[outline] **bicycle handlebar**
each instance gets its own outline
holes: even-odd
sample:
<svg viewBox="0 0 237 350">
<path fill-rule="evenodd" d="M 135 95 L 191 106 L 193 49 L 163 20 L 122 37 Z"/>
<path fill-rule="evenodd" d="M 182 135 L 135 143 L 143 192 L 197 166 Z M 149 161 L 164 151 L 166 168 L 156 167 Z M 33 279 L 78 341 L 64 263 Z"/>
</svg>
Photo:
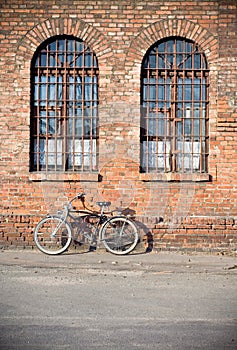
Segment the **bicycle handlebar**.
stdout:
<svg viewBox="0 0 237 350">
<path fill-rule="evenodd" d="M 83 198 L 85 195 L 85 193 L 79 193 L 69 201 L 68 206 L 70 207 L 72 202 L 77 199 L 83 199 Z"/>
<path fill-rule="evenodd" d="M 78 199 L 84 197 L 85 195 L 85 193 L 81 192 L 83 193 L 78 193 L 77 196 Z"/>
</svg>

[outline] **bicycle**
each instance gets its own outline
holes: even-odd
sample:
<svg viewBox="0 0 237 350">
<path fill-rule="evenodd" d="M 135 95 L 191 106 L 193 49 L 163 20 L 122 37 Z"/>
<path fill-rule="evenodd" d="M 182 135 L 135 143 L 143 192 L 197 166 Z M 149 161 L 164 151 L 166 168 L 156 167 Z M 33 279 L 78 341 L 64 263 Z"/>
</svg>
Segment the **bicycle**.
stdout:
<svg viewBox="0 0 237 350">
<path fill-rule="evenodd" d="M 85 193 L 79 193 L 66 204 L 63 211 L 58 211 L 57 215 L 49 215 L 41 220 L 37 225 L 34 231 L 34 241 L 38 249 L 45 254 L 56 255 L 63 253 L 68 249 L 73 239 L 78 243 L 78 237 L 82 236 L 90 242 L 91 246 L 95 246 L 98 242 L 102 242 L 106 250 L 117 255 L 124 255 L 130 253 L 136 246 L 139 240 L 139 236 L 136 226 L 130 217 L 123 214 L 117 210 L 113 211 L 105 212 L 105 208 L 110 206 L 112 202 L 97 202 L 96 204 L 100 207 L 100 211 L 94 211 L 85 207 Z M 76 210 L 72 203 L 79 198 L 82 202 L 84 209 Z M 113 217 L 115 211 L 119 213 Z M 76 234 L 73 232 L 77 230 Z"/>
</svg>

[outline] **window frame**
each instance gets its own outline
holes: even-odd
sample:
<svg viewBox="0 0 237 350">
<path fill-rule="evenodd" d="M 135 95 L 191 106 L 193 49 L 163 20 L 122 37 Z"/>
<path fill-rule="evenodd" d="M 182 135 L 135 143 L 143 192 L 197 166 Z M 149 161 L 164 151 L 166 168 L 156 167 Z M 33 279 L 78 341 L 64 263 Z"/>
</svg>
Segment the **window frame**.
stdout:
<svg viewBox="0 0 237 350">
<path fill-rule="evenodd" d="M 30 128 L 30 172 L 71 172 L 75 173 L 92 172 L 98 172 L 98 111 L 99 99 L 98 95 L 99 81 L 99 70 L 97 57 L 85 42 L 73 36 L 65 35 L 60 35 L 49 38 L 38 47 L 31 61 L 31 105 Z"/>
<path fill-rule="evenodd" d="M 207 174 L 208 170 L 209 140 L 209 71 L 205 55 L 194 41 L 181 37 L 168 37 L 157 42 L 148 49 L 143 59 L 141 69 L 141 120 L 140 143 L 140 172 L 146 174 L 150 173 L 163 174 Z M 185 98 L 189 88 L 192 98 Z M 188 127 L 188 120 L 190 124 L 190 133 L 184 131 Z M 178 125 L 181 126 L 182 132 L 178 136 Z M 194 131 L 199 122 L 199 131 Z M 191 78 L 191 83 L 185 85 Z M 188 110 L 188 101 L 190 105 Z M 200 98 L 197 99 L 198 93 Z"/>
</svg>

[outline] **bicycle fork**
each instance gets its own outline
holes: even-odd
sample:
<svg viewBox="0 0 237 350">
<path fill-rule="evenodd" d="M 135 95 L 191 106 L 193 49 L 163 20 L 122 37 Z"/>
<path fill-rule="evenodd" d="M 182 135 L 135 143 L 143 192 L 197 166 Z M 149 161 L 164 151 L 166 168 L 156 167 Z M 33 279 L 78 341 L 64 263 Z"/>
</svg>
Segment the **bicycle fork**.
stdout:
<svg viewBox="0 0 237 350">
<path fill-rule="evenodd" d="M 65 222 L 66 221 L 65 217 L 64 220 L 62 217 L 59 219 L 63 220 L 61 221 L 59 223 L 51 234 L 50 236 L 51 238 L 55 238 L 58 231 Z"/>
</svg>

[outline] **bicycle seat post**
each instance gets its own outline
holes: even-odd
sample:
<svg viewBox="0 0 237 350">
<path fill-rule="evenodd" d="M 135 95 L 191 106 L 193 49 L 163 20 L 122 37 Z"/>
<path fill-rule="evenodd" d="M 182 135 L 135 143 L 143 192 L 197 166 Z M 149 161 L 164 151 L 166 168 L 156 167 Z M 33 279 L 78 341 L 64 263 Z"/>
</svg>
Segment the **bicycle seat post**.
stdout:
<svg viewBox="0 0 237 350">
<path fill-rule="evenodd" d="M 111 202 L 99 202 L 95 203 L 100 207 L 101 207 L 101 211 L 100 215 L 101 217 L 104 213 L 104 209 L 105 207 L 109 207 L 111 204 Z"/>
<path fill-rule="evenodd" d="M 103 216 L 104 210 L 104 204 L 101 208 L 101 216 Z"/>
<path fill-rule="evenodd" d="M 100 216 L 103 216 L 104 212 L 105 204 L 103 202 L 103 205 L 101 207 L 101 211 Z"/>
</svg>

